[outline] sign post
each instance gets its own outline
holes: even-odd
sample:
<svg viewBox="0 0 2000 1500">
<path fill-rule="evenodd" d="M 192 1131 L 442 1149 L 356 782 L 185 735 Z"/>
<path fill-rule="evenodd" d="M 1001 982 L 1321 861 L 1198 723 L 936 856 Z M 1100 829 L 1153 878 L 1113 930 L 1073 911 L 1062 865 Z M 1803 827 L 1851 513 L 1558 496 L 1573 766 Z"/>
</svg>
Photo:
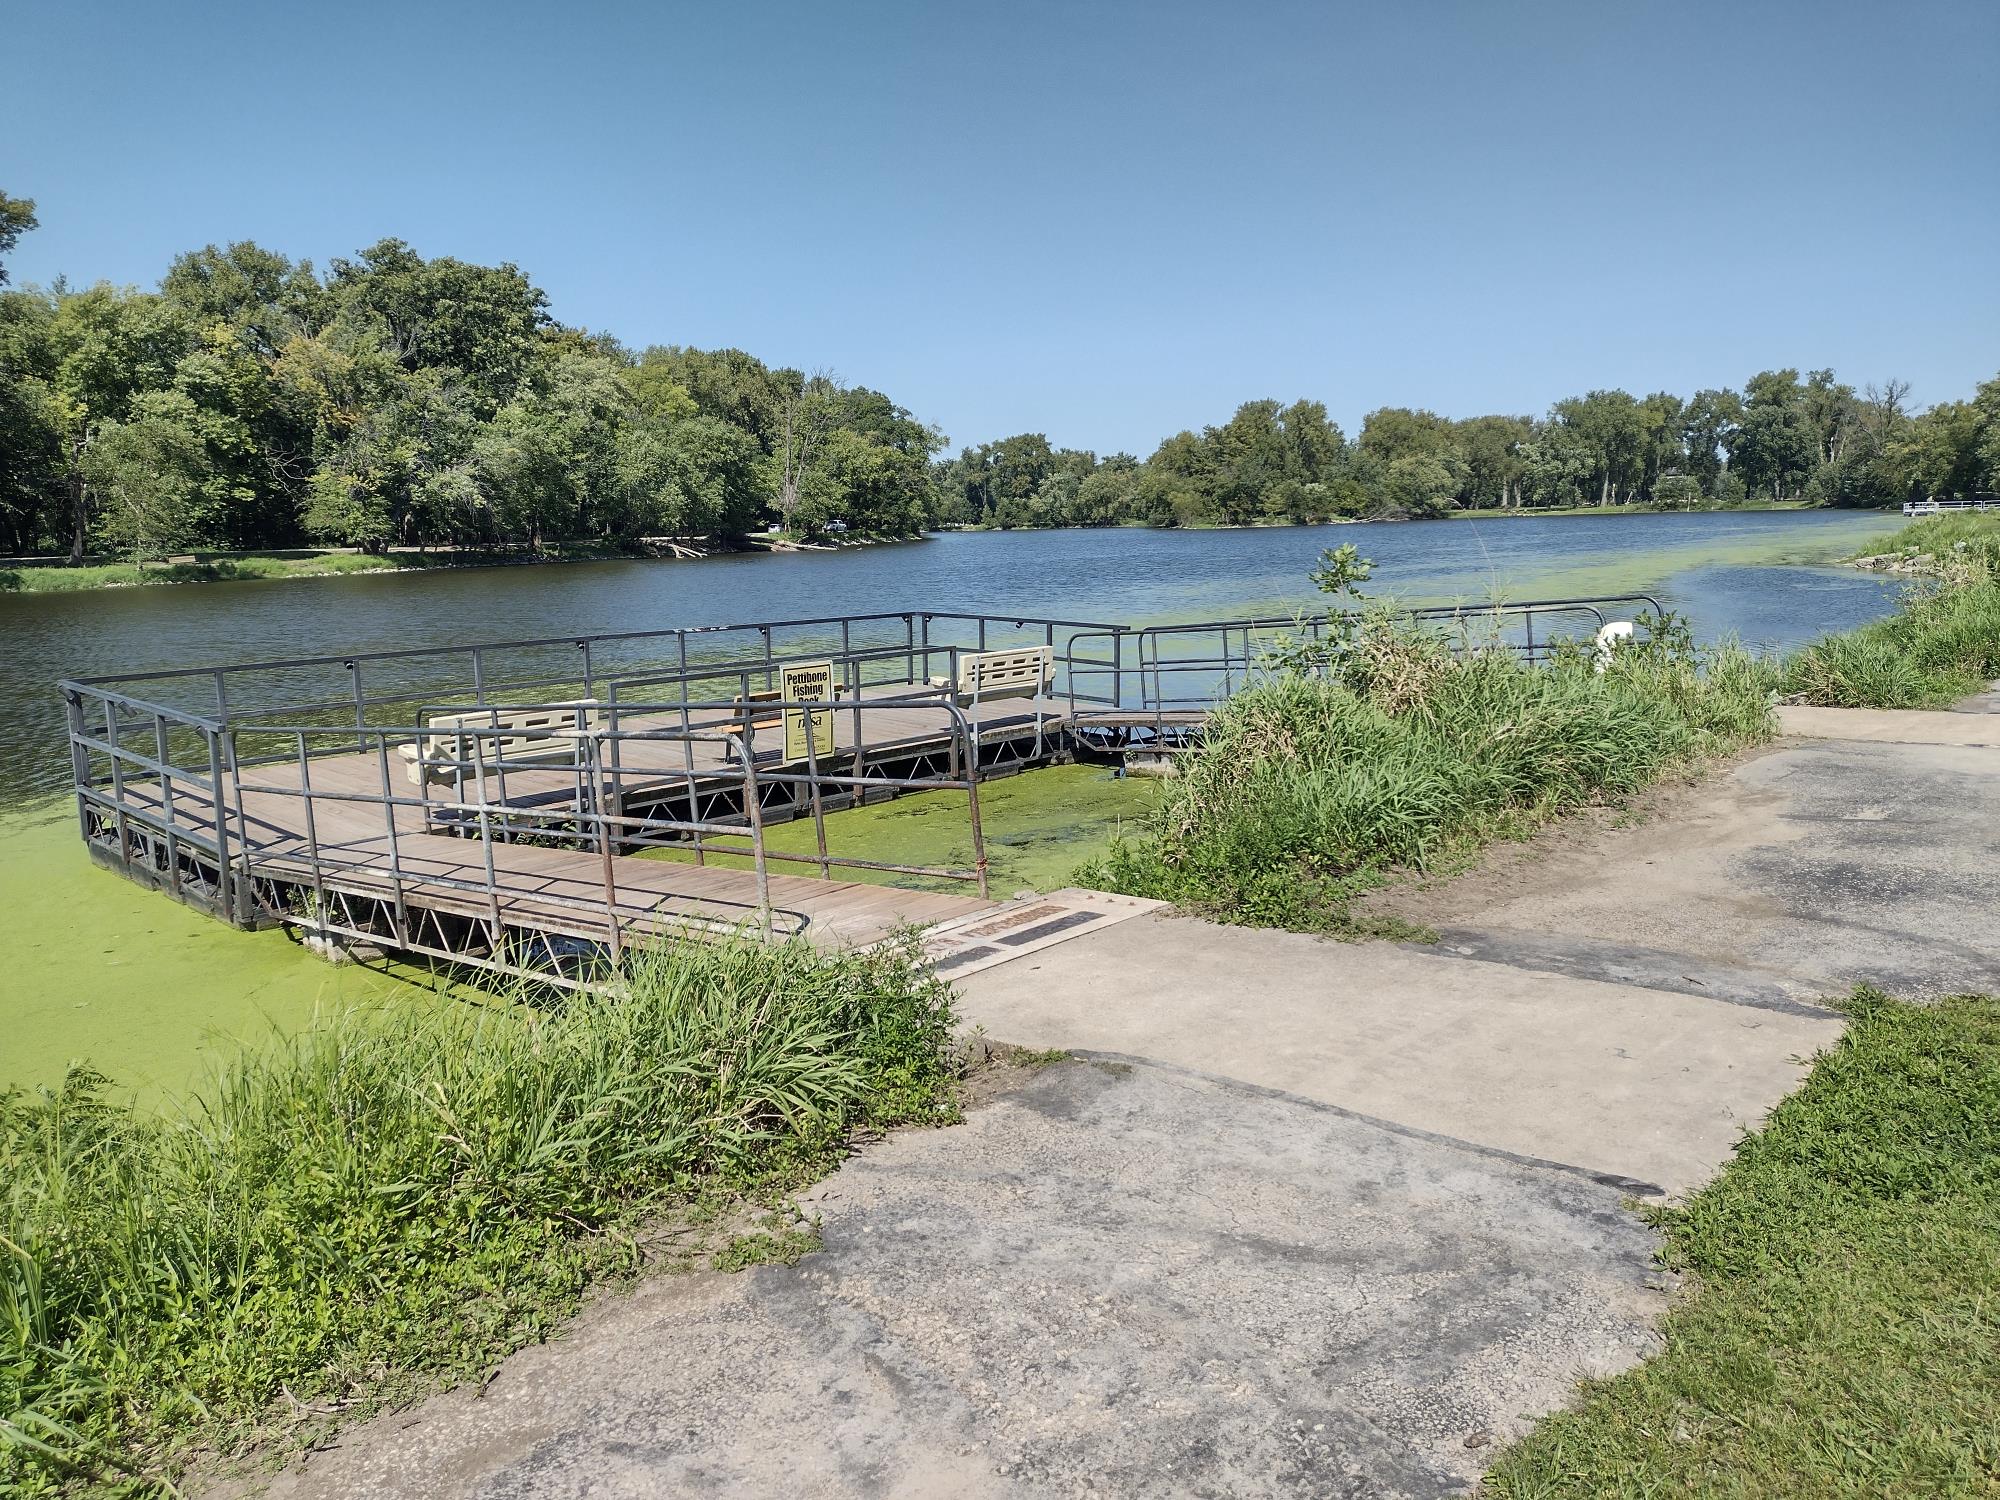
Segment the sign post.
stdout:
<svg viewBox="0 0 2000 1500">
<path fill-rule="evenodd" d="M 791 761 L 807 759 L 809 751 L 816 757 L 829 757 L 834 751 L 834 710 L 830 707 L 807 709 L 786 706 L 783 711 L 785 759 Z M 802 702 L 831 704 L 834 696 L 833 663 L 827 661 L 785 665 L 780 670 L 780 699 L 787 704 Z"/>
</svg>

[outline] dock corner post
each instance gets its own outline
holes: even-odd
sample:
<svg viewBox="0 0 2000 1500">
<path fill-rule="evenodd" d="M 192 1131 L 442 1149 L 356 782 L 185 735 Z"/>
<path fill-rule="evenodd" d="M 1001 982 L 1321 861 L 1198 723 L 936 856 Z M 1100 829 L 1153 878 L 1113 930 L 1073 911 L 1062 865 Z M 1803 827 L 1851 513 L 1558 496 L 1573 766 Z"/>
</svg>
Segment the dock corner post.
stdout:
<svg viewBox="0 0 2000 1500">
<path fill-rule="evenodd" d="M 611 959 L 614 968 L 623 968 L 624 948 L 618 909 L 615 867 L 610 819 L 601 804 L 596 812 L 601 870 Z M 583 743 L 593 786 L 601 783 L 601 763 L 596 735 L 585 734 Z"/>
<path fill-rule="evenodd" d="M 976 769 L 966 782 L 970 830 L 973 846 L 978 891 L 982 900 L 990 900 L 988 859 L 984 844 L 979 798 L 979 780 Z"/>
<path fill-rule="evenodd" d="M 237 821 L 237 857 L 240 862 L 241 876 L 235 892 L 236 903 L 233 914 L 239 925 L 249 925 L 253 919 L 256 902 L 248 824 L 242 789 L 237 728 L 226 724 L 222 729 L 224 761 L 229 777 L 230 800 L 234 807 Z"/>
<path fill-rule="evenodd" d="M 92 785 L 89 754 L 82 742 L 85 733 L 84 712 L 80 693 L 66 687 L 63 692 L 70 743 L 73 788 L 76 801 L 80 836 L 89 839 L 88 793 Z"/>
<path fill-rule="evenodd" d="M 221 742 L 222 729 L 217 726 L 205 729 L 209 766 L 209 789 L 216 847 L 216 891 L 219 914 L 226 920 L 232 920 L 234 906 L 232 858 L 229 847 L 228 814 L 225 800 Z"/>
<path fill-rule="evenodd" d="M 576 644 L 582 654 L 584 698 L 589 699 L 594 695 L 594 677 L 593 662 L 590 639 L 586 637 L 578 640 Z"/>
<path fill-rule="evenodd" d="M 362 688 L 362 677 L 358 659 L 347 659 L 343 663 L 350 675 L 351 691 L 354 703 L 357 751 L 363 755 L 367 753 L 366 721 L 365 704 Z"/>
<path fill-rule="evenodd" d="M 814 820 L 820 879 L 831 880 L 824 810 L 824 805 L 816 743 L 817 736 L 811 720 L 818 710 L 811 708 L 799 710 L 806 718 L 807 771 L 808 775 L 811 812 Z"/>
<path fill-rule="evenodd" d="M 744 733 L 736 739 L 744 783 L 743 804 L 751 832 L 753 846 L 752 853 L 760 932 L 766 942 L 773 938 L 773 919 L 759 790 L 756 777 L 754 751 L 749 717 L 746 712 Z"/>
<path fill-rule="evenodd" d="M 308 856 L 312 871 L 314 909 L 312 913 L 316 932 L 322 942 L 330 942 L 330 935 L 327 928 L 328 908 L 324 880 L 324 869 L 321 858 L 310 772 L 310 759 L 305 731 L 301 730 L 295 735 L 299 761 L 300 790 L 306 828 Z"/>
<path fill-rule="evenodd" d="M 385 733 L 376 737 L 376 755 L 381 798 L 388 838 L 389 865 L 395 932 L 398 947 L 411 947 L 411 935 L 396 816 L 396 795 L 390 769 L 387 742 L 389 736 Z"/>
</svg>

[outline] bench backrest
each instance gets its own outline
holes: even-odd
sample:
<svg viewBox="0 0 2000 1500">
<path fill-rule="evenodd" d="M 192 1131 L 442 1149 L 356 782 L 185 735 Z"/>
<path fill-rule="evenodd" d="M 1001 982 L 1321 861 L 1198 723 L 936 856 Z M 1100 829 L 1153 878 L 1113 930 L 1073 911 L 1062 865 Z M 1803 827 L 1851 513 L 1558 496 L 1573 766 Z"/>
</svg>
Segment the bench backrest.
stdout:
<svg viewBox="0 0 2000 1500">
<path fill-rule="evenodd" d="M 1051 646 L 1042 646 L 961 654 L 958 665 L 957 692 L 962 699 L 973 700 L 1001 697 L 1035 697 L 1046 693 L 1052 685 L 1054 673 L 1054 653 Z"/>
<path fill-rule="evenodd" d="M 580 741 L 567 737 L 557 737 L 549 731 L 603 728 L 606 716 L 595 700 L 580 700 L 565 704 L 500 710 L 483 708 L 429 718 L 420 754 L 425 761 L 439 758 L 457 762 L 490 764 L 506 760 L 575 760 Z M 474 730 L 503 731 L 499 733 L 467 733 Z"/>
</svg>

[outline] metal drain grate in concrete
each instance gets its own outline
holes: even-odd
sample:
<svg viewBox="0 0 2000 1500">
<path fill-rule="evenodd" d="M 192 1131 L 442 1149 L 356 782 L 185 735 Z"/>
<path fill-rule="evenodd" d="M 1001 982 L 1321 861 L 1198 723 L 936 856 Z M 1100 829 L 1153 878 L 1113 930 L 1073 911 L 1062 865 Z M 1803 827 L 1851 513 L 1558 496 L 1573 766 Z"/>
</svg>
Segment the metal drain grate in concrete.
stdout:
<svg viewBox="0 0 2000 1500">
<path fill-rule="evenodd" d="M 923 944 L 939 973 L 956 978 L 1047 947 L 1077 935 L 1158 909 L 1165 903 L 1068 887 L 1044 896 L 1025 896 L 998 909 L 930 929 Z"/>
</svg>

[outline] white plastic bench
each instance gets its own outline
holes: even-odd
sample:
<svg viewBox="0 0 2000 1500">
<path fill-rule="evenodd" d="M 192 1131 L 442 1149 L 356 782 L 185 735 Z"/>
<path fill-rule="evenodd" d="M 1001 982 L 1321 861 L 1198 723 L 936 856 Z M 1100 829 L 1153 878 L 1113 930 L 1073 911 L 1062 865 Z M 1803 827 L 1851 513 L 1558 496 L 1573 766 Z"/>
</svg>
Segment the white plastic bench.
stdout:
<svg viewBox="0 0 2000 1500">
<path fill-rule="evenodd" d="M 966 653 L 959 656 L 957 677 L 932 677 L 929 681 L 932 688 L 950 690 L 961 705 L 1011 698 L 1037 698 L 1049 692 L 1053 683 L 1055 659 L 1052 647 L 1045 645 L 1028 648 Z"/>
<path fill-rule="evenodd" d="M 474 710 L 432 717 L 420 742 L 398 747 L 410 782 L 421 787 L 428 781 L 455 784 L 475 778 L 481 769 L 493 770 L 501 765 L 575 765 L 581 745 L 573 730 L 602 728 L 606 718 L 594 699 L 531 708 Z M 497 734 L 468 732 L 477 730 L 503 731 Z"/>
</svg>

